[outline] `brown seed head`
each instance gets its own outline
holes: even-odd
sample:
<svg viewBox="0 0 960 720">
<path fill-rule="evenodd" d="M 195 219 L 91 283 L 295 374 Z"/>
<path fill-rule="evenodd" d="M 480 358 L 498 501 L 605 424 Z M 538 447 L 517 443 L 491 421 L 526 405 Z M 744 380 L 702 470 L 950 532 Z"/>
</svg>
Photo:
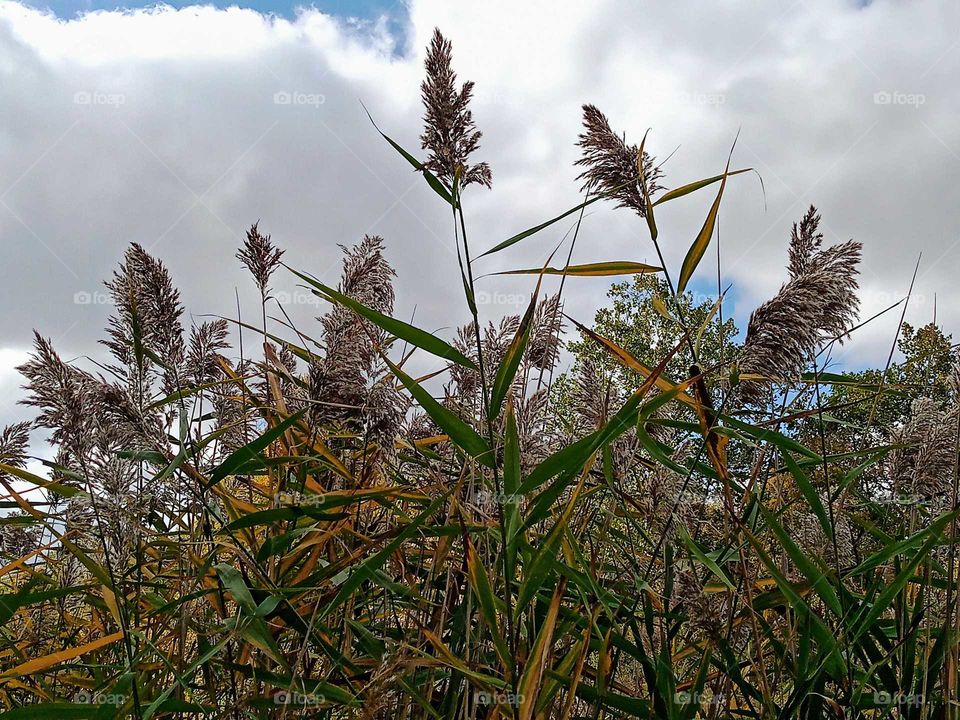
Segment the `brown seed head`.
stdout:
<svg viewBox="0 0 960 720">
<path fill-rule="evenodd" d="M 474 84 L 468 81 L 463 84 L 460 90 L 456 90 L 456 75 L 451 66 L 452 54 L 452 44 L 435 28 L 425 62 L 426 77 L 421 86 L 422 98 L 425 109 L 424 120 L 424 129 L 421 139 L 422 147 L 429 151 L 430 155 L 424 166 L 449 185 L 453 184 L 454 177 L 459 171 L 463 188 L 474 182 L 491 188 L 492 178 L 490 169 L 486 162 L 468 166 L 468 158 L 478 147 L 482 133 L 476 128 L 469 105 Z"/>
<path fill-rule="evenodd" d="M 647 194 L 652 197 L 662 187 L 657 183 L 662 173 L 654 164 L 654 159 L 644 150 L 642 162 L 638 162 L 641 150 L 635 145 L 627 145 L 624 138 L 614 133 L 606 116 L 594 105 L 588 104 L 583 106 L 583 121 L 584 131 L 579 137 L 578 145 L 582 150 L 582 156 L 575 164 L 586 168 L 576 179 L 584 181 L 582 190 L 593 194 L 608 193 L 617 201 L 617 206 L 633 208 L 642 218 L 647 213 L 639 165 L 643 167 L 643 181 L 646 185 Z"/>
</svg>

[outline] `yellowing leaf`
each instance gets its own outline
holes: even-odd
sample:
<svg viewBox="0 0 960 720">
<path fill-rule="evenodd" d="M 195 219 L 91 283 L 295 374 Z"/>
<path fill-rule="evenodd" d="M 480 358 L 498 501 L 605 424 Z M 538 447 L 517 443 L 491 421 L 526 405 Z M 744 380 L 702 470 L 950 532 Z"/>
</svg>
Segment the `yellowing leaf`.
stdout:
<svg viewBox="0 0 960 720">
<path fill-rule="evenodd" d="M 117 604 L 115 593 L 106 586 L 102 586 L 102 594 L 104 601 L 111 613 L 114 619 L 118 624 L 122 624 L 119 608 Z"/>
<path fill-rule="evenodd" d="M 111 644 L 123 638 L 123 633 L 119 631 L 83 645 L 40 657 L 17 666 L 0 675 L 0 679 L 4 679 L 31 674 L 74 659 L 92 651 Z"/>
<path fill-rule="evenodd" d="M 648 378 L 652 375 L 652 370 L 640 362 L 627 351 L 618 345 L 598 334 L 574 320 L 572 320 L 578 329 L 593 340 L 597 342 L 615 357 L 622 364 Z M 655 380 L 656 386 L 663 391 L 670 391 L 678 388 L 676 384 L 658 374 Z M 686 392 L 680 392 L 676 395 L 677 399 L 693 407 L 697 407 L 697 401 Z"/>
<path fill-rule="evenodd" d="M 729 170 L 733 149 L 731 148 L 718 193 L 701 229 L 687 253 L 682 266 L 677 288 L 678 294 L 683 292 L 705 252 L 713 235 L 722 197 L 729 174 Z"/>
<path fill-rule="evenodd" d="M 663 271 L 661 267 L 649 265 L 642 263 L 626 261 L 610 261 L 566 266 L 560 269 L 551 267 L 543 268 L 514 270 L 497 273 L 499 275 L 531 274 L 559 275 L 589 277 L 644 274 Z"/>
<path fill-rule="evenodd" d="M 675 318 L 671 314 L 662 297 L 656 292 L 651 299 L 652 304 L 655 310 L 663 317 L 671 321 L 675 321 Z"/>
</svg>

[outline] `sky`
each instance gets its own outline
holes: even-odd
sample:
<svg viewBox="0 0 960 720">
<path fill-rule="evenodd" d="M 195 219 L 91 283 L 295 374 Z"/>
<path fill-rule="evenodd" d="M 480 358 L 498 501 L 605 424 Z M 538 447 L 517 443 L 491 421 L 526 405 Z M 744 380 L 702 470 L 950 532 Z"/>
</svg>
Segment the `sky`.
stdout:
<svg viewBox="0 0 960 720">
<path fill-rule="evenodd" d="M 177 0 L 162 3 L 152 2 L 119 2 L 115 0 L 32 0 L 24 4 L 34 8 L 50 11 L 59 17 L 68 20 L 89 12 L 99 10 L 109 11 L 123 9 L 151 8 L 161 4 L 178 9 L 200 4 L 224 8 L 236 6 L 257 11 L 264 14 L 272 14 L 288 17 L 294 17 L 298 8 L 314 8 L 324 13 L 341 17 L 372 18 L 382 14 L 398 15 L 405 14 L 405 9 L 401 2 L 393 0 L 316 0 L 312 2 L 297 2 L 289 0 L 256 0 L 245 2 L 218 2 L 200 3 Z"/>
<path fill-rule="evenodd" d="M 448 337 L 468 316 L 459 285 L 449 212 L 366 120 L 362 101 L 383 130 L 416 154 L 421 124 L 419 85 L 425 46 L 435 26 L 451 39 L 459 78 L 476 81 L 473 113 L 484 138 L 475 159 L 490 162 L 494 189 L 471 188 L 464 201 L 472 246 L 484 249 L 579 202 L 575 146 L 584 102 L 596 103 L 631 143 L 650 130 L 646 147 L 665 162 L 665 183 L 669 188 L 721 172 L 736 137 L 733 165 L 758 171 L 731 179 L 720 215 L 721 283 L 733 287 L 726 311 L 741 323 L 784 282 L 789 228 L 812 202 L 821 210 L 827 244 L 854 238 L 864 243 L 862 278 L 863 320 L 903 297 L 922 253 L 908 321 L 921 324 L 935 317 L 951 332 L 959 327 L 960 137 L 960 5 L 951 1 L 854 1 L 600 2 L 317 2 L 307 7 L 279 0 L 196 8 L 185 3 L 115 10 L 117 2 L 0 2 L 0 424 L 27 417 L 14 367 L 25 360 L 34 327 L 83 368 L 104 355 L 97 343 L 110 311 L 102 287 L 130 242 L 139 242 L 169 266 L 191 317 L 235 314 L 236 290 L 246 317 L 257 313 L 254 287 L 231 256 L 255 221 L 286 250 L 286 262 L 334 283 L 339 271 L 340 246 L 379 233 L 397 273 L 397 314 Z M 502 253 L 476 262 L 484 318 L 520 312 L 532 288 L 530 279 L 494 277 L 496 271 L 541 265 L 570 226 L 564 222 Z M 573 261 L 655 260 L 643 224 L 628 211 L 600 203 L 590 206 Z M 664 206 L 657 218 L 667 263 L 675 275 L 710 206 L 713 193 L 701 193 Z M 895 311 L 864 328 L 834 357 L 840 366 L 883 365 L 900 316 Z M 587 323 L 605 300 L 606 280 L 570 279 L 565 288 L 567 314 Z M 288 312 L 307 328 L 322 309 L 290 276 L 276 280 Z M 716 292 L 713 249 L 700 266 L 693 287 L 706 296 Z"/>
</svg>

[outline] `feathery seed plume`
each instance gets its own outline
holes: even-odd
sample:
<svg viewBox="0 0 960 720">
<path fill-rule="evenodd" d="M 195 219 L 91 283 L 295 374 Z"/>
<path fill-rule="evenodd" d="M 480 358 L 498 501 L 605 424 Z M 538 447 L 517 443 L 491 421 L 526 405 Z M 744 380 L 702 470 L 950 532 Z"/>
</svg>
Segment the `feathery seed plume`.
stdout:
<svg viewBox="0 0 960 720">
<path fill-rule="evenodd" d="M 163 263 L 149 255 L 139 244 L 133 243 L 127 250 L 119 269 L 115 271 L 111 280 L 105 283 L 111 295 L 117 311 L 109 318 L 108 339 L 101 342 L 109 348 L 116 359 L 137 374 L 144 368 L 135 368 L 137 342 L 160 357 L 167 366 L 161 370 L 164 392 L 173 392 L 177 384 L 174 374 L 182 361 L 184 353 L 183 330 L 181 319 L 183 311 L 178 290 L 174 286 L 168 271 Z"/>
<path fill-rule="evenodd" d="M 895 444 L 904 446 L 893 449 L 888 459 L 890 474 L 896 493 L 939 504 L 949 499 L 956 462 L 956 447 L 957 407 L 941 411 L 934 400 L 924 397 L 914 399 L 911 405 L 910 415 L 905 424 L 892 433 L 892 439 Z"/>
<path fill-rule="evenodd" d="M 534 315 L 529 342 L 526 352 L 526 361 L 533 367 L 539 369 L 550 369 L 555 365 L 559 358 L 562 342 L 560 338 L 563 328 L 559 294 L 555 294 L 539 302 Z"/>
<path fill-rule="evenodd" d="M 821 217 L 812 204 L 807 212 L 799 223 L 794 223 L 789 246 L 789 269 L 790 277 L 794 279 L 803 274 L 807 267 L 810 260 L 815 252 L 819 251 L 824 235 L 818 230 Z"/>
<path fill-rule="evenodd" d="M 50 341 L 35 333 L 34 350 L 27 362 L 16 369 L 28 380 L 23 388 L 29 392 L 28 396 L 19 402 L 41 409 L 34 422 L 35 426 L 53 430 L 50 440 L 52 445 L 66 447 L 75 453 L 80 446 L 87 446 L 95 435 L 97 418 L 96 403 L 99 398 L 98 383 L 95 378 L 63 362 Z"/>
<path fill-rule="evenodd" d="M 217 362 L 218 355 L 230 346 L 227 341 L 228 325 L 225 319 L 205 322 L 192 328 L 187 356 L 187 362 L 189 377 L 193 384 L 200 385 L 211 382 L 220 376 L 221 370 Z"/>
<path fill-rule="evenodd" d="M 253 224 L 247 232 L 243 247 L 237 252 L 236 256 L 252 275 L 261 293 L 261 297 L 266 297 L 269 289 L 269 279 L 280 263 L 284 251 L 275 247 L 271 240 L 271 235 L 262 235 L 258 229 L 259 222 Z"/>
<path fill-rule="evenodd" d="M 782 286 L 778 294 L 755 310 L 750 317 L 746 338 L 739 363 L 740 373 L 754 374 L 773 379 L 788 379 L 799 375 L 813 350 L 825 338 L 837 338 L 841 343 L 844 335 L 857 316 L 859 301 L 857 297 L 857 268 L 861 255 L 862 244 L 851 240 L 823 250 L 819 249 L 822 237 L 817 231 L 820 217 L 812 206 L 799 226 L 795 227 L 790 247 L 790 280 Z M 763 396 L 763 382 L 747 379 L 738 388 L 740 398 L 747 402 L 760 402 Z"/>
<path fill-rule="evenodd" d="M 313 417 L 320 423 L 335 421 L 348 423 L 357 434 L 362 433 L 366 418 L 372 418 L 384 447 L 391 445 L 383 428 L 399 429 L 400 421 L 388 422 L 386 417 L 396 412 L 394 403 L 381 389 L 371 395 L 370 380 L 377 375 L 378 363 L 377 347 L 386 339 L 384 332 L 349 309 L 337 304 L 321 319 L 326 356 L 310 367 L 310 396 L 318 404 Z M 341 293 L 383 314 L 392 314 L 394 299 L 392 280 L 395 273 L 383 254 L 384 242 L 380 236 L 365 236 L 361 242 L 351 248 L 341 246 L 344 253 L 343 270 L 338 288 Z"/>
<path fill-rule="evenodd" d="M 21 422 L 6 426 L 0 434 L 0 463 L 13 467 L 22 468 L 26 466 L 26 455 L 29 439 L 30 422 Z M 1 471 L 0 476 L 4 476 Z"/>
<path fill-rule="evenodd" d="M 452 44 L 435 28 L 425 61 L 426 77 L 421 86 L 422 98 L 425 108 L 424 121 L 425 125 L 421 140 L 423 149 L 429 150 L 430 155 L 424 166 L 449 185 L 453 184 L 454 177 L 459 170 L 463 187 L 476 182 L 491 188 L 492 176 L 488 163 L 467 164 L 468 157 L 478 148 L 482 133 L 476 128 L 469 105 L 475 83 L 469 81 L 464 83 L 458 92 L 456 88 L 456 74 L 451 67 L 452 53 Z"/>
<path fill-rule="evenodd" d="M 582 190 L 593 194 L 608 193 L 617 201 L 617 207 L 630 207 L 642 217 L 646 216 L 646 207 L 640 173 L 638 165 L 642 164 L 647 193 L 651 197 L 662 188 L 658 183 L 661 173 L 660 169 L 654 165 L 654 158 L 644 151 L 642 161 L 638 163 L 640 151 L 636 145 L 627 145 L 625 139 L 613 132 L 606 116 L 595 105 L 587 104 L 582 107 L 584 132 L 580 134 L 577 145 L 582 149 L 582 156 L 575 164 L 586 168 L 576 179 L 584 181 Z"/>
</svg>

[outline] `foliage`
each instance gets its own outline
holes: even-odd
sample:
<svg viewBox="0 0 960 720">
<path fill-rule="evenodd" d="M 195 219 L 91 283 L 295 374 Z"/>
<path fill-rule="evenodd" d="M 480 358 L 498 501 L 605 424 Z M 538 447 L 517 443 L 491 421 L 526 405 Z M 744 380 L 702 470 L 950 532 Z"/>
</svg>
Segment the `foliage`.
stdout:
<svg viewBox="0 0 960 720">
<path fill-rule="evenodd" d="M 865 429 L 870 426 L 880 430 L 901 424 L 909 417 L 911 398 L 920 395 L 933 399 L 940 405 L 945 405 L 953 399 L 953 377 L 955 356 L 950 337 L 932 322 L 918 329 L 904 322 L 897 345 L 902 361 L 890 363 L 886 371 L 882 368 L 847 373 L 853 382 L 850 386 L 837 386 L 834 390 L 833 404 L 846 406 L 837 411 L 837 417 Z M 888 392 L 876 404 L 864 402 L 870 392 L 863 389 L 878 385 L 882 382 L 902 392 Z"/>
</svg>

